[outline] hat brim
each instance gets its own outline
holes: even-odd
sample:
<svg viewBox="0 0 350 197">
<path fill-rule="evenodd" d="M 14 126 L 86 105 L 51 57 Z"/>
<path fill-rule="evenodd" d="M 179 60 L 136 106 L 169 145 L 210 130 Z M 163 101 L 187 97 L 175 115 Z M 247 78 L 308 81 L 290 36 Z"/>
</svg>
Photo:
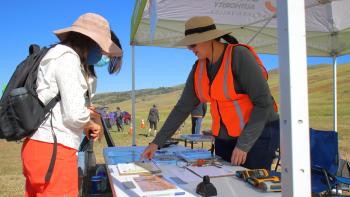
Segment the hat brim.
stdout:
<svg viewBox="0 0 350 197">
<path fill-rule="evenodd" d="M 55 35 L 59 38 L 60 41 L 63 41 L 65 39 L 69 32 L 77 32 L 82 34 L 90 38 L 98 44 L 101 48 L 104 53 L 109 56 L 115 56 L 117 57 L 122 56 L 123 52 L 122 51 L 111 39 L 107 39 L 96 34 L 95 33 L 85 29 L 78 27 L 74 26 L 72 27 L 61 29 L 54 31 Z"/>
<path fill-rule="evenodd" d="M 190 45 L 199 43 L 215 39 L 224 35 L 229 34 L 232 32 L 227 30 L 221 30 L 215 29 L 206 32 L 200 33 L 191 34 L 186 36 L 175 44 L 174 46 L 188 46 Z"/>
</svg>

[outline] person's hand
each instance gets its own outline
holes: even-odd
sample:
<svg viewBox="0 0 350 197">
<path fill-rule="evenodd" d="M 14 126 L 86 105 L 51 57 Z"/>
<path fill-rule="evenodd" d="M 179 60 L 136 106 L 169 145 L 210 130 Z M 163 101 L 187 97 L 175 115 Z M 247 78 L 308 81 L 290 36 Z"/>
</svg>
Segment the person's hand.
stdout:
<svg viewBox="0 0 350 197">
<path fill-rule="evenodd" d="M 145 159 L 152 159 L 156 150 L 158 149 L 158 145 L 154 144 L 155 143 L 150 143 L 148 147 L 146 147 L 146 148 L 142 154 L 141 153 L 141 157 L 140 160 L 143 161 Z"/>
<path fill-rule="evenodd" d="M 88 139 L 91 137 L 96 141 L 98 138 L 99 140 L 101 135 L 102 137 L 102 127 L 101 122 L 96 122 L 92 120 L 91 120 L 85 125 L 84 130 L 84 131 Z"/>
<path fill-rule="evenodd" d="M 247 154 L 247 152 L 245 152 L 240 149 L 236 147 L 235 147 L 232 153 L 231 158 L 231 163 L 232 165 L 236 165 L 236 166 L 244 164 L 246 160 Z"/>
</svg>

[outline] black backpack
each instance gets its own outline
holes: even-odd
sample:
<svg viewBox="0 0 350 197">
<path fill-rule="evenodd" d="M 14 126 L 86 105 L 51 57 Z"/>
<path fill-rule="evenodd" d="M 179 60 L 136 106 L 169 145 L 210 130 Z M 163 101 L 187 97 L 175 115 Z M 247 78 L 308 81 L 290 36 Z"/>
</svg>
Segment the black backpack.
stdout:
<svg viewBox="0 0 350 197">
<path fill-rule="evenodd" d="M 39 99 L 36 91 L 37 87 L 36 83 L 37 79 L 39 64 L 50 48 L 45 47 L 41 49 L 36 45 L 31 45 L 29 48 L 29 56 L 18 65 L 7 86 L 0 100 L 0 139 L 5 139 L 9 141 L 15 141 L 20 140 L 33 134 L 38 129 L 42 122 L 46 120 L 55 104 L 60 101 L 60 96 L 59 94 L 55 97 L 45 106 Z M 50 178 L 55 161 L 57 144 L 57 140 L 52 128 L 52 132 L 54 140 L 54 148 L 50 166 L 45 178 L 48 182 Z"/>
</svg>

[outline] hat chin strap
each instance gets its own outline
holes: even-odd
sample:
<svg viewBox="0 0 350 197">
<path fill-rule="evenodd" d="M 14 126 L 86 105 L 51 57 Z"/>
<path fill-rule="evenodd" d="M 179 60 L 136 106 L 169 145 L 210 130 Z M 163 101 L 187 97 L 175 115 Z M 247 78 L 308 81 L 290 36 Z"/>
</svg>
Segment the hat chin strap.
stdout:
<svg viewBox="0 0 350 197">
<path fill-rule="evenodd" d="M 214 50 L 214 46 L 213 42 L 214 42 L 212 39 L 211 44 L 211 66 L 213 63 L 213 59 Z"/>
</svg>

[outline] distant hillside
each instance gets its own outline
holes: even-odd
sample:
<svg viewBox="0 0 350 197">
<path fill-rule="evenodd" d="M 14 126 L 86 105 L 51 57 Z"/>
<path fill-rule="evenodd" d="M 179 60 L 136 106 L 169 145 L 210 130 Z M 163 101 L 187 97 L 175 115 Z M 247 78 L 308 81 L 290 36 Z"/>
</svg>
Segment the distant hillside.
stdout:
<svg viewBox="0 0 350 197">
<path fill-rule="evenodd" d="M 93 102 L 97 105 L 104 106 L 109 104 L 122 102 L 131 99 L 131 91 L 127 91 L 123 92 L 118 92 L 106 93 L 98 94 L 94 97 Z M 135 93 L 136 98 L 142 98 L 146 96 L 147 95 L 158 95 L 165 94 L 183 89 L 184 85 L 177 85 L 179 86 L 169 87 L 161 87 L 154 89 L 146 89 L 136 90 Z"/>
</svg>

